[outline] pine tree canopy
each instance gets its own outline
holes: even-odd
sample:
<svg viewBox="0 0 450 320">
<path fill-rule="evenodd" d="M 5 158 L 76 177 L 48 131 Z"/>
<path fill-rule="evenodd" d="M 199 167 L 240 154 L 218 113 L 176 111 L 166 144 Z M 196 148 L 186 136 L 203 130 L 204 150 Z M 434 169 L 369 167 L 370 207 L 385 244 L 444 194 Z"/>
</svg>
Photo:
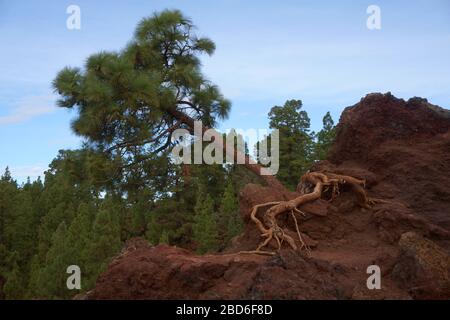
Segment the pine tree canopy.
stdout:
<svg viewBox="0 0 450 320">
<path fill-rule="evenodd" d="M 315 145 L 315 150 L 314 154 L 315 160 L 322 160 L 326 159 L 329 150 L 334 140 L 336 132 L 336 127 L 334 126 L 334 122 L 331 116 L 330 112 L 327 112 L 322 121 L 323 123 L 323 129 L 316 134 L 317 141 Z"/>
<path fill-rule="evenodd" d="M 305 133 L 309 131 L 310 125 L 310 120 L 306 111 L 301 110 L 302 106 L 302 100 L 289 100 L 285 102 L 284 106 L 274 106 L 270 111 L 268 115 L 270 122 L 270 127 L 276 129 L 292 134 L 301 133 Z"/>
<path fill-rule="evenodd" d="M 202 120 L 205 126 L 214 126 L 217 120 L 226 118 L 230 110 L 230 102 L 224 98 L 217 87 L 204 77 L 201 71 L 200 56 L 204 54 L 212 55 L 216 46 L 210 39 L 197 36 L 194 31 L 196 26 L 178 10 L 165 10 L 141 21 L 136 28 L 133 39 L 124 49 L 116 52 L 101 52 L 90 56 L 83 69 L 67 67 L 60 71 L 53 83 L 55 90 L 60 96 L 58 106 L 77 110 L 77 115 L 72 124 L 73 131 L 86 139 L 88 145 L 94 150 L 106 152 L 122 170 L 139 165 L 153 159 L 155 155 L 168 148 L 172 143 L 170 135 L 176 128 L 183 127 L 191 129 L 192 120 Z"/>
</svg>

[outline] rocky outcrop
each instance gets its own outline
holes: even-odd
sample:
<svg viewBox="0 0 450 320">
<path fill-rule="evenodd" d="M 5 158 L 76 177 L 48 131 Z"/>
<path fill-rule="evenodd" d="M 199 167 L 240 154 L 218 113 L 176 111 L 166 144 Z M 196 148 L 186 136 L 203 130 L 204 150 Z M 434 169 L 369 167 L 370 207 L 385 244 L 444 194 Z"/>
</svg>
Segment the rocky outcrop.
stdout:
<svg viewBox="0 0 450 320">
<path fill-rule="evenodd" d="M 426 99 L 412 98 L 407 101 L 396 98 L 389 93 L 385 94 L 368 94 L 357 104 L 344 110 L 338 125 L 337 136 L 329 160 L 340 167 L 355 168 L 362 168 L 371 172 L 376 176 L 377 184 L 370 190 L 376 195 L 386 199 L 394 198 L 403 202 L 417 214 L 438 225 L 450 231 L 450 189 L 446 186 L 450 185 L 450 111 L 428 103 Z"/>
<path fill-rule="evenodd" d="M 287 247 L 272 257 L 238 253 L 242 250 L 254 250 L 260 241 L 260 234 L 249 218 L 252 206 L 260 203 L 293 199 L 299 194 L 253 184 L 245 186 L 240 192 L 240 211 L 246 226 L 245 230 L 224 253 L 200 256 L 184 249 L 162 245 L 151 247 L 140 240 L 130 242 L 120 256 L 116 258 L 98 280 L 96 287 L 86 297 L 92 299 L 339 299 L 407 299 L 450 298 L 449 276 L 450 222 L 450 111 L 429 104 L 425 99 L 415 98 L 405 101 L 388 94 L 369 94 L 357 104 L 344 110 L 338 125 L 337 137 L 329 159 L 315 165 L 312 170 L 327 170 L 365 180 L 367 193 L 376 202 L 369 210 L 358 207 L 353 194 L 344 188 L 338 198 L 330 203 L 322 199 L 300 207 L 305 214 L 300 221 L 300 229 L 312 249 L 311 253 L 293 251 Z M 369 265 L 378 265 L 381 270 L 381 290 L 369 290 L 366 285 Z M 293 219 L 286 215 L 279 220 L 280 226 L 295 233 Z"/>
<path fill-rule="evenodd" d="M 413 232 L 407 232 L 402 235 L 399 244 L 401 250 L 394 267 L 392 271 L 392 277 L 398 284 L 400 288 L 406 289 L 412 297 L 422 299 L 450 299 L 450 256 L 447 251 L 433 242 Z"/>
</svg>

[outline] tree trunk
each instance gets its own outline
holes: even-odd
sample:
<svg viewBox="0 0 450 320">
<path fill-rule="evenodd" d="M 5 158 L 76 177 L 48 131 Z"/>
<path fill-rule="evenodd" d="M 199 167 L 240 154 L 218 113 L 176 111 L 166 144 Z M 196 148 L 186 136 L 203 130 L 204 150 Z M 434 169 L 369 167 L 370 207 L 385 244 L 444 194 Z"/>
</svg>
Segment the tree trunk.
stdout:
<svg viewBox="0 0 450 320">
<path fill-rule="evenodd" d="M 276 188 L 282 190 L 286 190 L 283 184 L 273 175 L 269 171 L 269 170 L 261 166 L 248 155 L 244 155 L 245 161 L 243 165 L 249 170 L 264 179 L 268 186 Z M 195 134 L 194 129 L 194 124 L 195 120 L 184 113 L 176 109 L 170 109 L 169 112 L 173 117 L 187 125 L 191 129 L 191 133 Z M 225 144 L 222 144 L 222 147 L 226 154 L 233 157 L 234 159 L 242 157 L 242 153 L 238 150 L 228 150 Z M 202 135 L 208 130 L 214 130 L 214 129 L 202 126 Z"/>
</svg>

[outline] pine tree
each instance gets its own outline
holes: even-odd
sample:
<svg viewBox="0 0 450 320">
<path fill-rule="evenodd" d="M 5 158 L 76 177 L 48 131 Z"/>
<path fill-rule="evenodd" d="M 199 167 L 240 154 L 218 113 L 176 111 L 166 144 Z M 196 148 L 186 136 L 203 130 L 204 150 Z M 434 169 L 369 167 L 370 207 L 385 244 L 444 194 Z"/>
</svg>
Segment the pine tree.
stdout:
<svg viewBox="0 0 450 320">
<path fill-rule="evenodd" d="M 327 112 L 323 119 L 323 127 L 321 131 L 319 131 L 316 137 L 317 140 L 315 145 L 314 156 L 315 160 L 324 160 L 327 156 L 330 148 L 334 140 L 336 132 L 336 127 L 334 126 L 334 122 L 331 116 L 330 112 Z"/>
<path fill-rule="evenodd" d="M 103 204 L 104 205 L 97 214 L 93 225 L 91 241 L 88 250 L 88 255 L 89 263 L 86 272 L 89 276 L 90 281 L 87 285 L 90 287 L 100 273 L 104 271 L 111 258 L 119 252 L 121 247 L 120 232 L 120 228 L 117 217 L 119 216 L 117 208 L 110 203 Z"/>
<path fill-rule="evenodd" d="M 158 222 L 154 212 L 153 211 L 150 215 L 149 220 L 147 226 L 147 230 L 145 234 L 146 239 L 150 242 L 151 245 L 155 245 L 158 244 L 161 237 L 161 228 L 159 222 Z"/>
<path fill-rule="evenodd" d="M 5 169 L 4 173 L 1 177 L 0 180 L 6 182 L 11 182 L 12 180 L 11 173 L 8 166 Z"/>
<path fill-rule="evenodd" d="M 9 255 L 9 253 L 5 245 L 4 245 L 0 243 L 0 300 L 4 300 L 5 299 L 5 295 L 3 291 L 3 286 L 7 279 L 8 267 L 6 262 Z"/>
<path fill-rule="evenodd" d="M 70 263 L 68 259 L 66 238 L 67 232 L 67 227 L 65 222 L 61 222 L 52 237 L 50 249 L 47 251 L 45 267 L 40 270 L 38 288 L 38 296 L 54 299 L 61 299 L 68 298 L 71 294 L 66 285 L 66 280 L 67 276 L 66 271 Z"/>
<path fill-rule="evenodd" d="M 3 291 L 5 295 L 5 298 L 9 300 L 16 300 L 23 299 L 23 292 L 22 283 L 20 277 L 19 268 L 17 264 L 16 264 L 12 271 L 9 274 L 6 278 L 7 279 L 3 287 Z"/>
<path fill-rule="evenodd" d="M 313 136 L 310 131 L 310 119 L 306 111 L 302 110 L 302 104 L 301 100 L 287 100 L 283 106 L 275 106 L 269 111 L 270 128 L 279 130 L 279 162 L 280 166 L 277 174 L 277 178 L 293 191 L 296 187 L 300 176 L 308 170 L 312 163 L 311 155 L 313 146 Z M 267 137 L 257 144 L 257 150 L 260 147 L 270 150 L 272 140 Z M 258 154 L 259 161 L 264 160 L 262 156 Z"/>
<path fill-rule="evenodd" d="M 229 243 L 230 240 L 237 235 L 242 231 L 243 225 L 242 221 L 239 215 L 239 211 L 238 202 L 235 193 L 233 185 L 231 181 L 229 181 L 223 195 L 221 204 L 220 209 L 222 225 L 225 230 L 224 241 L 224 246 Z"/>
<path fill-rule="evenodd" d="M 3 287 L 3 291 L 7 299 L 12 300 L 23 299 L 24 295 L 25 288 L 24 287 L 24 283 L 21 277 L 20 268 L 17 262 L 18 258 L 18 254 L 14 252 L 9 257 L 9 262 L 11 266 L 11 271 L 7 274 L 5 283 Z"/>
<path fill-rule="evenodd" d="M 131 222 L 132 226 L 132 230 L 131 235 L 134 236 L 141 236 L 145 234 L 148 222 L 147 212 L 149 212 L 151 208 L 150 207 L 150 203 L 143 197 L 136 201 L 133 205 L 131 209 L 130 209 L 132 217 Z"/>
<path fill-rule="evenodd" d="M 91 242 L 93 220 L 94 222 L 96 207 L 90 204 L 81 204 L 78 209 L 76 217 L 69 226 L 66 239 L 66 253 L 68 257 L 68 261 L 69 265 L 78 265 L 83 272 L 83 276 L 81 278 L 81 286 L 83 291 L 90 289 L 90 286 L 93 282 L 92 276 L 87 272 L 90 259 L 88 248 Z"/>
<path fill-rule="evenodd" d="M 198 243 L 197 252 L 203 254 L 210 251 L 216 250 L 218 246 L 218 230 L 214 212 L 214 204 L 212 198 L 201 189 L 199 192 L 197 203 L 195 209 L 195 215 L 193 227 L 193 239 Z"/>
<path fill-rule="evenodd" d="M 144 18 L 138 25 L 133 38 L 123 50 L 112 52 L 100 52 L 87 58 L 84 68 L 65 68 L 59 72 L 52 85 L 60 96 L 58 103 L 59 107 L 77 109 L 77 116 L 71 126 L 76 134 L 85 137 L 89 148 L 95 153 L 99 167 L 109 173 L 108 180 L 123 184 L 144 185 L 151 167 L 159 172 L 158 167 L 151 164 L 160 153 L 168 151 L 175 142 L 171 139 L 171 133 L 182 125 L 193 130 L 195 121 L 201 120 L 205 129 L 214 127 L 218 120 L 227 119 L 231 106 L 230 101 L 224 98 L 217 86 L 213 84 L 201 73 L 201 54 L 213 55 L 216 45 L 209 39 L 196 35 L 193 23 L 178 10 L 165 10 L 148 18 Z M 246 162 L 244 166 L 256 174 L 260 174 L 260 166 Z M 272 176 L 260 176 L 270 184 L 280 186 L 279 182 Z"/>
<path fill-rule="evenodd" d="M 16 231 L 14 228 L 15 214 L 15 210 L 18 203 L 17 198 L 19 191 L 17 184 L 11 177 L 10 172 L 8 166 L 5 171 L 0 180 L 0 243 L 6 246 L 10 250 L 13 242 L 13 238 Z"/>
<path fill-rule="evenodd" d="M 169 235 L 167 231 L 165 230 L 164 229 L 159 240 L 159 244 L 168 244 L 166 245 L 170 244 L 169 241 Z"/>
<path fill-rule="evenodd" d="M 135 31 L 134 37 L 123 50 L 114 52 L 101 52 L 90 56 L 86 61 L 85 68 L 65 68 L 59 72 L 53 84 L 60 96 L 58 106 L 66 108 L 77 108 L 78 116 L 74 121 L 72 127 L 77 134 L 86 137 L 90 148 L 94 151 L 99 151 L 98 162 L 105 169 L 111 165 L 111 176 L 115 181 L 140 182 L 146 177 L 143 169 L 150 164 L 160 152 L 168 150 L 171 145 L 170 135 L 179 125 L 179 121 L 193 127 L 193 121 L 201 119 L 206 126 L 214 126 L 217 120 L 227 118 L 230 108 L 230 102 L 224 98 L 217 87 L 207 80 L 202 73 L 199 57 L 203 54 L 212 55 L 215 50 L 215 44 L 209 39 L 196 36 L 193 23 L 178 10 L 165 10 L 150 17 L 142 19 Z M 121 173 L 122 180 L 116 173 Z M 108 157 L 102 160 L 102 155 Z"/>
<path fill-rule="evenodd" d="M 0 277 L 6 278 L 6 274 L 8 270 L 8 266 L 7 261 L 9 254 L 9 252 L 5 245 L 0 243 Z"/>
<path fill-rule="evenodd" d="M 173 194 L 169 197 L 158 201 L 155 208 L 150 211 L 147 227 L 145 235 L 149 242 L 153 245 L 160 243 L 160 240 L 165 238 L 164 231 L 169 235 L 171 245 L 172 244 L 188 247 L 192 242 L 192 235 L 191 224 L 193 220 L 193 208 L 191 208 L 189 204 L 186 204 L 183 198 L 176 194 Z"/>
<path fill-rule="evenodd" d="M 31 195 L 26 190 L 19 190 L 14 207 L 14 219 L 11 223 L 11 227 L 14 232 L 11 236 L 11 243 L 10 250 L 17 252 L 19 259 L 18 264 L 24 267 L 28 264 L 31 258 L 35 254 L 37 247 L 36 245 L 37 241 L 37 229 L 35 224 L 38 219 L 34 215 L 33 201 Z"/>
</svg>

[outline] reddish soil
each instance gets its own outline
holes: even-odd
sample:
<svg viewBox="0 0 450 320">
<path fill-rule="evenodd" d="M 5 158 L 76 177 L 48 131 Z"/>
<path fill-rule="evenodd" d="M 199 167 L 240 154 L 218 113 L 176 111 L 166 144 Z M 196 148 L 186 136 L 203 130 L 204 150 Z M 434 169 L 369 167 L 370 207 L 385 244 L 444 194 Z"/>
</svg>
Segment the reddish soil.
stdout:
<svg viewBox="0 0 450 320">
<path fill-rule="evenodd" d="M 246 229 L 223 254 L 199 256 L 184 249 L 162 245 L 153 247 L 138 239 L 130 242 L 120 256 L 116 258 L 98 280 L 96 286 L 85 298 L 94 299 L 411 299 L 450 299 L 450 112 L 430 104 L 424 99 L 415 98 L 405 101 L 388 94 L 369 94 L 357 104 L 344 110 L 338 125 L 337 137 L 328 161 L 316 164 L 312 170 L 328 170 L 366 180 L 366 189 L 369 197 L 380 200 L 370 210 L 357 207 L 353 194 L 344 189 L 338 198 L 330 203 L 322 199 L 299 208 L 307 214 L 300 219 L 300 228 L 312 249 L 309 255 L 304 251 L 293 251 L 286 245 L 275 257 L 236 253 L 242 250 L 254 250 L 261 240 L 259 233 L 248 217 L 253 205 L 271 201 L 292 199 L 300 194 L 277 190 L 257 185 L 248 185 L 240 191 L 241 214 L 246 224 Z M 368 265 L 379 265 L 382 273 L 381 290 L 369 290 L 366 285 Z M 295 239 L 295 228 L 291 217 L 280 217 L 280 225 L 290 229 Z"/>
</svg>

